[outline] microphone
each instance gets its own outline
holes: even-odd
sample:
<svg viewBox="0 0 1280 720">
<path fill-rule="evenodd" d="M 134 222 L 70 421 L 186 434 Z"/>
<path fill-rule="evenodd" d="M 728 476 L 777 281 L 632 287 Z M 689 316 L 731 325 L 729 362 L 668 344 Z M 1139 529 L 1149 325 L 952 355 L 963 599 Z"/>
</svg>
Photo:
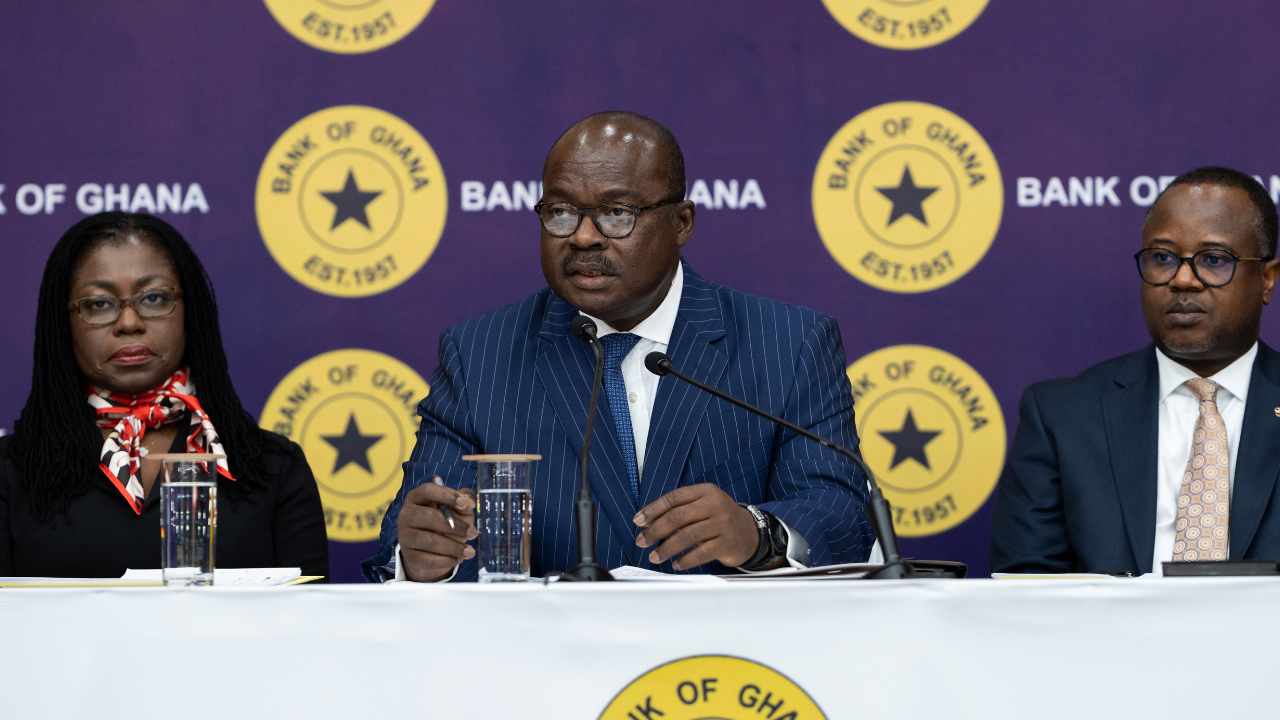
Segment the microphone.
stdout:
<svg viewBox="0 0 1280 720">
<path fill-rule="evenodd" d="M 596 336 L 597 326 L 589 317 L 579 314 L 571 323 L 571 333 L 590 344 L 596 360 L 595 371 L 582 444 L 580 473 L 581 483 L 578 498 L 575 504 L 575 517 L 578 534 L 578 545 L 579 563 L 560 575 L 560 581 L 614 581 L 611 574 L 595 561 L 595 546 L 596 508 L 590 494 L 589 481 L 589 452 L 600 389 L 602 385 L 604 365 L 604 348 Z"/>
<path fill-rule="evenodd" d="M 822 445 L 848 458 L 863 471 L 869 483 L 871 511 L 869 517 L 873 530 L 880 543 L 885 559 L 885 566 L 865 576 L 870 579 L 898 579 L 915 577 L 915 570 L 911 563 L 903 560 L 900 554 L 896 534 L 893 527 L 890 505 L 883 495 L 869 467 L 857 453 L 726 393 L 683 374 L 675 369 L 671 360 L 665 353 L 651 352 L 646 356 L 645 365 L 650 372 L 659 376 L 671 375 L 717 397 Z"/>
</svg>

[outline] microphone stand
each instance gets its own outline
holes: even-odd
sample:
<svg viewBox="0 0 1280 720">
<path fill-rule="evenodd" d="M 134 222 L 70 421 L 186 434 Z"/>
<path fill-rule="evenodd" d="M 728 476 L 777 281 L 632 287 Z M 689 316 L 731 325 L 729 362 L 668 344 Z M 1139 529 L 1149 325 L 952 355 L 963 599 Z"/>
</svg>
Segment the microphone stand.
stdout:
<svg viewBox="0 0 1280 720">
<path fill-rule="evenodd" d="M 677 371 L 666 353 L 653 352 L 646 355 L 645 366 L 649 371 L 659 376 L 671 375 L 732 404 L 820 444 L 850 459 L 866 476 L 870 490 L 870 504 L 869 520 L 882 548 L 885 559 L 883 567 L 866 575 L 866 579 L 899 579 L 915 577 L 915 568 L 901 557 L 893 525 L 890 504 L 883 495 L 870 468 L 858 454 L 829 440 Z"/>
<path fill-rule="evenodd" d="M 610 581 L 615 580 L 607 569 L 597 563 L 595 557 L 596 507 L 591 497 L 589 485 L 589 452 L 600 389 L 602 385 L 604 365 L 604 353 L 602 345 L 596 335 L 596 324 L 585 316 L 579 314 L 571 324 L 572 333 L 590 344 L 596 360 L 595 372 L 582 445 L 580 474 L 581 482 L 578 498 L 575 504 L 575 517 L 578 534 L 578 545 L 579 563 L 560 575 L 560 581 Z"/>
</svg>

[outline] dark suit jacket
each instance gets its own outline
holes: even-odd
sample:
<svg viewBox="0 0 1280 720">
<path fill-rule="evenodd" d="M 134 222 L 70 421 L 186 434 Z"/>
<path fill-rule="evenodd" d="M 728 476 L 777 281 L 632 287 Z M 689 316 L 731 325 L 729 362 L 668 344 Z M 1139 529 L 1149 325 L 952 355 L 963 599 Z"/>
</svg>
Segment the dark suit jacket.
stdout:
<svg viewBox="0 0 1280 720">
<path fill-rule="evenodd" d="M 459 458 L 470 453 L 539 453 L 544 458 L 532 465 L 533 508 L 532 573 L 539 576 L 577 564 L 573 506 L 579 486 L 579 457 L 594 368 L 591 348 L 568 331 L 578 311 L 546 288 L 525 300 L 445 330 L 440 340 L 440 365 L 433 375 L 430 394 L 418 407 L 423 420 L 402 488 L 384 517 L 379 554 L 362 564 L 369 580 L 383 580 L 397 540 L 397 519 L 406 492 L 439 473 L 450 487 L 475 487 L 476 466 Z M 865 480 L 852 463 L 804 438 L 779 431 L 771 424 L 667 375 L 658 385 L 641 481 L 639 506 L 634 502 L 608 403 L 601 392 L 590 455 L 591 488 L 597 504 L 597 558 L 602 565 L 650 567 L 646 551 L 634 545 L 638 529 L 630 520 L 639 509 L 680 486 L 714 482 L 737 501 L 752 503 L 775 514 L 808 541 L 814 565 L 865 560 L 873 541 L 865 516 Z M 747 295 L 704 280 L 685 266 L 683 295 L 667 352 L 678 370 L 850 447 L 857 447 L 851 392 L 838 327 L 831 317 L 778 301 Z M 463 562 L 457 579 L 475 579 L 476 560 Z M 694 572 L 727 572 L 719 563 L 708 563 Z"/>
<path fill-rule="evenodd" d="M 71 502 L 66 517 L 58 515 L 53 523 L 37 521 L 27 510 L 27 493 L 20 470 L 9 460 L 7 449 L 14 436 L 0 438 L 0 576 L 120 577 L 126 569 L 159 568 L 161 559 L 159 480 L 152 487 L 139 516 L 97 467 L 93 469 L 94 486 Z M 247 498 L 233 502 L 220 492 L 214 566 L 224 568 L 259 567 L 301 567 L 303 575 L 329 575 L 325 520 L 316 483 L 300 447 L 276 435 L 277 447 L 267 450 L 266 463 L 271 475 L 267 487 Z M 180 432 L 170 452 L 186 452 Z M 231 483 L 219 475 L 219 488 Z"/>
<path fill-rule="evenodd" d="M 1020 404 L 1020 421 L 1000 482 L 992 519 L 991 566 L 995 572 L 1152 571 L 1157 493 L 1159 371 L 1153 345 L 1139 351 L 1106 361 L 1073 378 L 1040 382 L 1026 389 Z M 1280 355 L 1260 342 L 1250 382 L 1234 475 L 1230 519 L 1230 560 L 1261 558 L 1280 559 L 1280 515 L 1273 493 L 1280 470 Z"/>
</svg>

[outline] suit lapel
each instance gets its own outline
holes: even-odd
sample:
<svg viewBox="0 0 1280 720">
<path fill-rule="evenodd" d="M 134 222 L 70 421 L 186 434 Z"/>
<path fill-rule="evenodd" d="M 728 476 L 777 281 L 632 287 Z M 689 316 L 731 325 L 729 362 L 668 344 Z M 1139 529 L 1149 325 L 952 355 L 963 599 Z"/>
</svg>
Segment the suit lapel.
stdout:
<svg viewBox="0 0 1280 720">
<path fill-rule="evenodd" d="M 659 383 L 645 454 L 645 463 L 641 480 L 641 506 L 647 505 L 678 486 L 697 431 L 712 396 L 674 377 L 666 376 Z M 725 335 L 724 320 L 716 295 L 709 283 L 689 269 L 687 264 L 684 269 L 684 286 L 678 313 L 667 352 L 676 370 L 709 385 L 716 385 L 728 364 L 728 357 L 720 341 Z"/>
<path fill-rule="evenodd" d="M 1280 471 L 1280 455 L 1275 449 L 1280 423 L 1276 408 L 1280 408 L 1280 356 L 1259 340 L 1258 353 L 1251 376 L 1237 456 L 1230 514 L 1230 559 L 1239 560 L 1245 557 L 1270 500 Z"/>
<path fill-rule="evenodd" d="M 569 445 L 578 459 L 571 481 L 576 489 L 579 482 L 578 469 L 594 370 L 594 357 L 588 345 L 570 333 L 569 324 L 578 313 L 572 306 L 552 294 L 539 332 L 540 346 L 536 361 L 536 372 L 566 436 Z M 637 529 L 631 521 L 636 511 L 630 488 L 630 482 L 603 390 L 600 394 L 593 430 L 589 472 L 591 489 L 605 520 L 611 525 L 630 564 L 636 564 L 634 554 Z"/>
<path fill-rule="evenodd" d="M 1121 388 L 1103 398 L 1109 457 L 1123 517 L 1138 570 L 1143 573 L 1152 572 L 1157 492 L 1159 373 L 1153 345 L 1144 352 L 1136 353 L 1117 375 L 1115 381 Z"/>
</svg>

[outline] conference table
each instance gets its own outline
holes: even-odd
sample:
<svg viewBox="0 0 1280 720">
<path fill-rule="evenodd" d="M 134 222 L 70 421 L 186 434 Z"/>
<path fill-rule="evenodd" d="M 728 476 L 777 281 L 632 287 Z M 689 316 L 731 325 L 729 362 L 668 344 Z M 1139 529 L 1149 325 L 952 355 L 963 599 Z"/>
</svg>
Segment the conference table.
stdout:
<svg viewBox="0 0 1280 720">
<path fill-rule="evenodd" d="M 1276 716 L 1280 642 L 1280 578 L 1006 579 L 1002 580 L 774 580 L 581 584 L 427 585 L 158 588 L 0 589 L 0 718 L 632 718 L 640 720 L 695 718 L 1019 718 L 1239 718 Z"/>
</svg>

